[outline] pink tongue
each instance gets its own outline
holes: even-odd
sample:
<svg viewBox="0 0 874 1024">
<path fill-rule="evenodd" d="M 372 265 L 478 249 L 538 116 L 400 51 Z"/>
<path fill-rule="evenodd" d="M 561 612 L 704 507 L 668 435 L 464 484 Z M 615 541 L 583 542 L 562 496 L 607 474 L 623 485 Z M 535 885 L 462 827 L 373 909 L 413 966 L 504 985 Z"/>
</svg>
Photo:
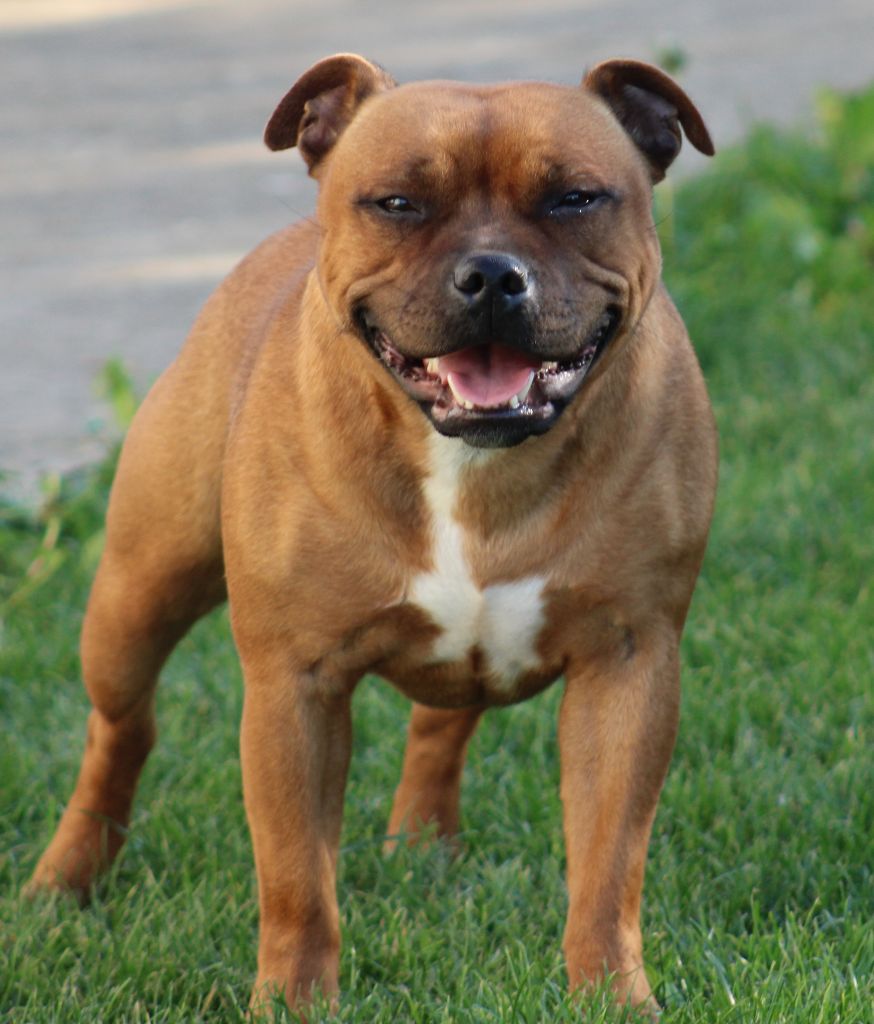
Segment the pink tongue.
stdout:
<svg viewBox="0 0 874 1024">
<path fill-rule="evenodd" d="M 439 358 L 437 367 L 440 378 L 450 384 L 456 396 L 476 406 L 489 407 L 504 405 L 525 386 L 531 372 L 540 368 L 540 361 L 510 348 L 494 344 L 465 349 Z"/>
</svg>

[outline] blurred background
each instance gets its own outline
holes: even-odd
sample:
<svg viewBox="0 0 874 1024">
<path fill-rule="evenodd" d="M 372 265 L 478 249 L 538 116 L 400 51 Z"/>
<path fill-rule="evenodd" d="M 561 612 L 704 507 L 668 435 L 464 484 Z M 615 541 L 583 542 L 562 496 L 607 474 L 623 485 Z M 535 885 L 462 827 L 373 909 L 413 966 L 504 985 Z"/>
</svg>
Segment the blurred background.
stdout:
<svg viewBox="0 0 874 1024">
<path fill-rule="evenodd" d="M 315 191 L 295 153 L 272 155 L 261 145 L 262 126 L 285 89 L 315 60 L 336 51 L 358 51 L 386 66 L 400 80 L 435 77 L 472 79 L 541 78 L 575 84 L 586 66 L 612 55 L 657 61 L 676 73 L 708 121 L 719 150 L 759 120 L 803 124 L 818 86 L 859 87 L 874 75 L 874 8 L 869 0 L 664 0 L 460 0 L 416 5 L 408 0 L 210 0 L 0 0 L 0 136 L 3 156 L 0 165 L 0 465 L 14 494 L 32 494 L 41 473 L 66 470 L 101 456 L 110 415 L 94 383 L 109 357 L 121 358 L 141 392 L 173 357 L 204 298 L 235 261 L 268 233 L 311 209 Z M 689 176 L 705 163 L 687 147 L 674 173 Z"/>
</svg>

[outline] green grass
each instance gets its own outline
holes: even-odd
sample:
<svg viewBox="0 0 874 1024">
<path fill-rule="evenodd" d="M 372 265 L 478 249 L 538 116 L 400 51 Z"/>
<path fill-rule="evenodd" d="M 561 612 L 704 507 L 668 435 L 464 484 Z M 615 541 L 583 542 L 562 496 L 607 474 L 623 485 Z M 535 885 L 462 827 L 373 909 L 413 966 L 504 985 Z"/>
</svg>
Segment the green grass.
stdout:
<svg viewBox="0 0 874 1024">
<path fill-rule="evenodd" d="M 721 485 L 711 544 L 684 641 L 684 702 L 679 743 L 657 817 L 647 872 L 643 929 L 650 975 L 670 1022 L 852 1024 L 871 1021 L 874 1002 L 872 692 L 874 510 L 874 90 L 852 99 L 823 98 L 815 137 L 757 131 L 744 146 L 721 156 L 713 172 L 660 196 L 667 279 L 693 334 L 708 378 L 722 437 Z M 24 904 L 17 894 L 56 823 L 79 761 L 87 705 L 78 680 L 77 631 L 97 551 L 107 468 L 55 483 L 42 518 L 0 506 L 0 815 L 0 1019 L 25 1022 L 242 1020 L 254 967 L 257 928 L 254 873 L 242 806 L 237 744 L 242 685 L 224 611 L 211 616 L 186 640 L 166 671 L 159 704 L 162 737 L 145 773 L 126 855 L 85 912 L 64 901 Z M 355 698 L 356 743 L 347 802 L 339 892 L 344 922 L 342 1022 L 478 1022 L 613 1021 L 623 1018 L 597 1000 L 583 1009 L 565 997 L 560 942 L 565 906 L 555 730 L 558 688 L 524 706 L 488 715 L 472 747 L 464 794 L 465 853 L 454 861 L 439 847 L 381 857 L 380 844 L 401 759 L 405 703 L 382 682 L 366 681 Z"/>
</svg>

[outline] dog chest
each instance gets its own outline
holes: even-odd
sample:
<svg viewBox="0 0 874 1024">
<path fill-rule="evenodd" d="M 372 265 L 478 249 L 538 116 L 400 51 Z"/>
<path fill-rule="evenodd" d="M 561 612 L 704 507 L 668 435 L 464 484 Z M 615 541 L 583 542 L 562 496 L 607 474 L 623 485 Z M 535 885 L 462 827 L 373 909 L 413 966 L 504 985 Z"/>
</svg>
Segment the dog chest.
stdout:
<svg viewBox="0 0 874 1024">
<path fill-rule="evenodd" d="M 544 620 L 542 595 L 545 583 L 544 577 L 532 576 L 479 588 L 473 578 L 464 553 L 464 532 L 454 515 L 460 474 L 472 458 L 489 456 L 474 452 L 460 442 L 435 435 L 432 445 L 431 472 L 423 487 L 431 515 L 431 571 L 414 577 L 408 592 L 408 600 L 426 613 L 441 631 L 433 643 L 429 659 L 431 663 L 458 662 L 468 658 L 475 648 L 481 653 L 485 673 L 499 686 L 511 686 L 521 675 L 541 667 L 535 644 Z"/>
</svg>

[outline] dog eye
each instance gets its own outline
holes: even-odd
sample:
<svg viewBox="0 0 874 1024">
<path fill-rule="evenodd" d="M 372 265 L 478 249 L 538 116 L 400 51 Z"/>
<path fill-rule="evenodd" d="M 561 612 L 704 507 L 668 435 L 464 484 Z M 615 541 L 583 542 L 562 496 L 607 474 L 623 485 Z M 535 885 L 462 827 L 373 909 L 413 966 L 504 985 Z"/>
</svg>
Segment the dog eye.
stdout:
<svg viewBox="0 0 874 1024">
<path fill-rule="evenodd" d="M 386 212 L 394 214 L 399 214 L 417 212 L 416 207 L 405 197 L 397 195 L 392 195 L 376 201 L 376 205 Z"/>
<path fill-rule="evenodd" d="M 574 189 L 567 193 L 552 207 L 553 211 L 574 210 L 580 210 L 591 206 L 601 199 L 608 195 L 604 192 L 590 191 L 579 189 Z"/>
</svg>

